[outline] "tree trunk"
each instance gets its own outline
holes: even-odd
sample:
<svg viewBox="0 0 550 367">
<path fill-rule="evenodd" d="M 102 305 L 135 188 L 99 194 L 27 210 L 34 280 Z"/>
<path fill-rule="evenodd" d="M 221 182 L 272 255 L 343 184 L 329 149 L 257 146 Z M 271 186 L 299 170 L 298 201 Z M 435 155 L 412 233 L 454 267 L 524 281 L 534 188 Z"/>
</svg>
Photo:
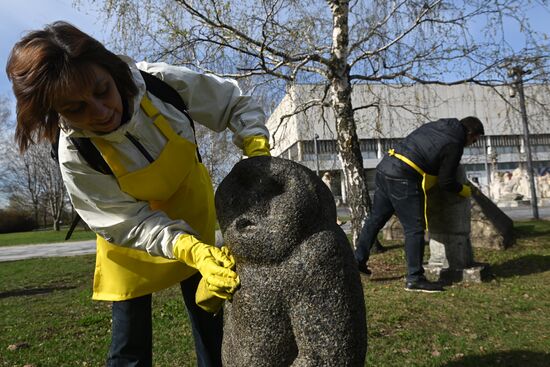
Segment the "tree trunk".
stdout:
<svg viewBox="0 0 550 367">
<path fill-rule="evenodd" d="M 363 161 L 358 138 L 351 99 L 352 88 L 349 81 L 349 72 L 350 68 L 347 62 L 348 54 L 348 20 L 349 6 L 348 1 L 329 1 L 333 16 L 333 34 L 332 57 L 328 75 L 331 88 L 332 104 L 336 117 L 337 144 L 340 159 L 343 169 L 345 186 L 349 205 L 351 212 L 351 229 L 352 242 L 355 247 L 364 221 L 370 202 L 363 165 Z"/>
</svg>

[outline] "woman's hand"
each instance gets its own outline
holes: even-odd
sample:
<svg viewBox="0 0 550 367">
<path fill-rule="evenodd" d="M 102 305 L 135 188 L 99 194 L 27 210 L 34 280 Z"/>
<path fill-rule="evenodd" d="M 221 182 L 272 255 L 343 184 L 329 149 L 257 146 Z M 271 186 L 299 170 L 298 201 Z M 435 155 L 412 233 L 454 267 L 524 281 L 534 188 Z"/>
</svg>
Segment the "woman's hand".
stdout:
<svg viewBox="0 0 550 367">
<path fill-rule="evenodd" d="M 232 256 L 228 253 L 227 249 L 220 249 L 214 246 L 208 245 L 200 241 L 195 237 L 191 235 L 181 235 L 177 240 L 173 250 L 174 255 L 177 259 L 198 270 L 202 275 L 208 290 L 221 299 L 231 299 L 231 296 L 240 285 L 240 281 L 238 276 L 233 270 L 235 266 L 235 262 Z"/>
</svg>

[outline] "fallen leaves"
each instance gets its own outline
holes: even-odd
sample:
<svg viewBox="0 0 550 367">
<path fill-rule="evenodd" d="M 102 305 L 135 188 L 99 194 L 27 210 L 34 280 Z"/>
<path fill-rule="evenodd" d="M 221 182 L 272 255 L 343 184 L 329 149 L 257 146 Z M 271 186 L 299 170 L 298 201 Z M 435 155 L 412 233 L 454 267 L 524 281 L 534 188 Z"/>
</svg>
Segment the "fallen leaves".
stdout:
<svg viewBox="0 0 550 367">
<path fill-rule="evenodd" d="M 24 342 L 17 342 L 19 343 L 11 344 L 7 347 L 8 350 L 13 351 L 14 351 L 27 348 L 31 346 L 28 343 Z"/>
</svg>

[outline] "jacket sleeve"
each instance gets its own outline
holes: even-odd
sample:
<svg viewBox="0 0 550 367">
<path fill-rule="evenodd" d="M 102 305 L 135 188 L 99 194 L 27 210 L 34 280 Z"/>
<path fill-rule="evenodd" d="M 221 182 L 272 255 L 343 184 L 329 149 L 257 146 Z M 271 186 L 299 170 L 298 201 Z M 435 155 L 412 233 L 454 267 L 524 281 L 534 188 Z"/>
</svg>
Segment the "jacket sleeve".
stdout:
<svg viewBox="0 0 550 367">
<path fill-rule="evenodd" d="M 458 183 L 456 179 L 456 172 L 463 153 L 463 147 L 458 144 L 448 144 L 441 150 L 441 158 L 438 177 L 439 186 L 446 191 L 458 193 L 462 188 L 462 184 Z"/>
<path fill-rule="evenodd" d="M 137 200 L 121 190 L 114 176 L 106 175 L 96 171 L 85 163 L 73 145 L 66 139 L 60 139 L 60 154 L 59 158 L 61 173 L 71 201 L 76 211 L 92 230 L 110 242 L 121 246 L 145 251 L 152 255 L 173 259 L 173 246 L 178 236 L 185 233 L 198 235 L 187 223 L 181 220 L 172 220 L 162 212 L 151 210 L 147 202 Z"/>
<path fill-rule="evenodd" d="M 213 75 L 199 73 L 181 66 L 175 66 L 164 63 L 151 63 L 141 62 L 137 64 L 139 69 L 146 71 L 158 77 L 176 89 L 186 103 L 190 116 L 199 123 L 215 131 L 222 131 L 228 128 L 234 133 L 233 141 L 238 147 L 243 148 L 243 139 L 252 136 L 264 136 L 269 139 L 269 133 L 265 125 L 266 116 L 261 106 L 250 96 L 243 94 L 235 80 L 221 78 Z"/>
</svg>

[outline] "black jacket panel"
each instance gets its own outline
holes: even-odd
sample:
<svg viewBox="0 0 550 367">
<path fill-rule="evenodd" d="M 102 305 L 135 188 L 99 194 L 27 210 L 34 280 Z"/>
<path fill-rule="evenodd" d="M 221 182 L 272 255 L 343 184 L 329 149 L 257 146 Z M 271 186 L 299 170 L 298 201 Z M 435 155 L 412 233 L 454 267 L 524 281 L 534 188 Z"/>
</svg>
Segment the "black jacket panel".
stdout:
<svg viewBox="0 0 550 367">
<path fill-rule="evenodd" d="M 444 190 L 456 192 L 460 191 L 461 185 L 456 182 L 456 170 L 461 158 L 466 141 L 466 130 L 457 119 L 442 119 L 437 121 L 424 124 L 410 134 L 394 148 L 396 153 L 400 153 L 412 161 L 428 174 L 439 176 L 439 184 Z M 378 170 L 391 177 L 400 177 L 422 179 L 416 171 L 405 163 L 396 158 L 386 155 L 377 167 Z"/>
</svg>

